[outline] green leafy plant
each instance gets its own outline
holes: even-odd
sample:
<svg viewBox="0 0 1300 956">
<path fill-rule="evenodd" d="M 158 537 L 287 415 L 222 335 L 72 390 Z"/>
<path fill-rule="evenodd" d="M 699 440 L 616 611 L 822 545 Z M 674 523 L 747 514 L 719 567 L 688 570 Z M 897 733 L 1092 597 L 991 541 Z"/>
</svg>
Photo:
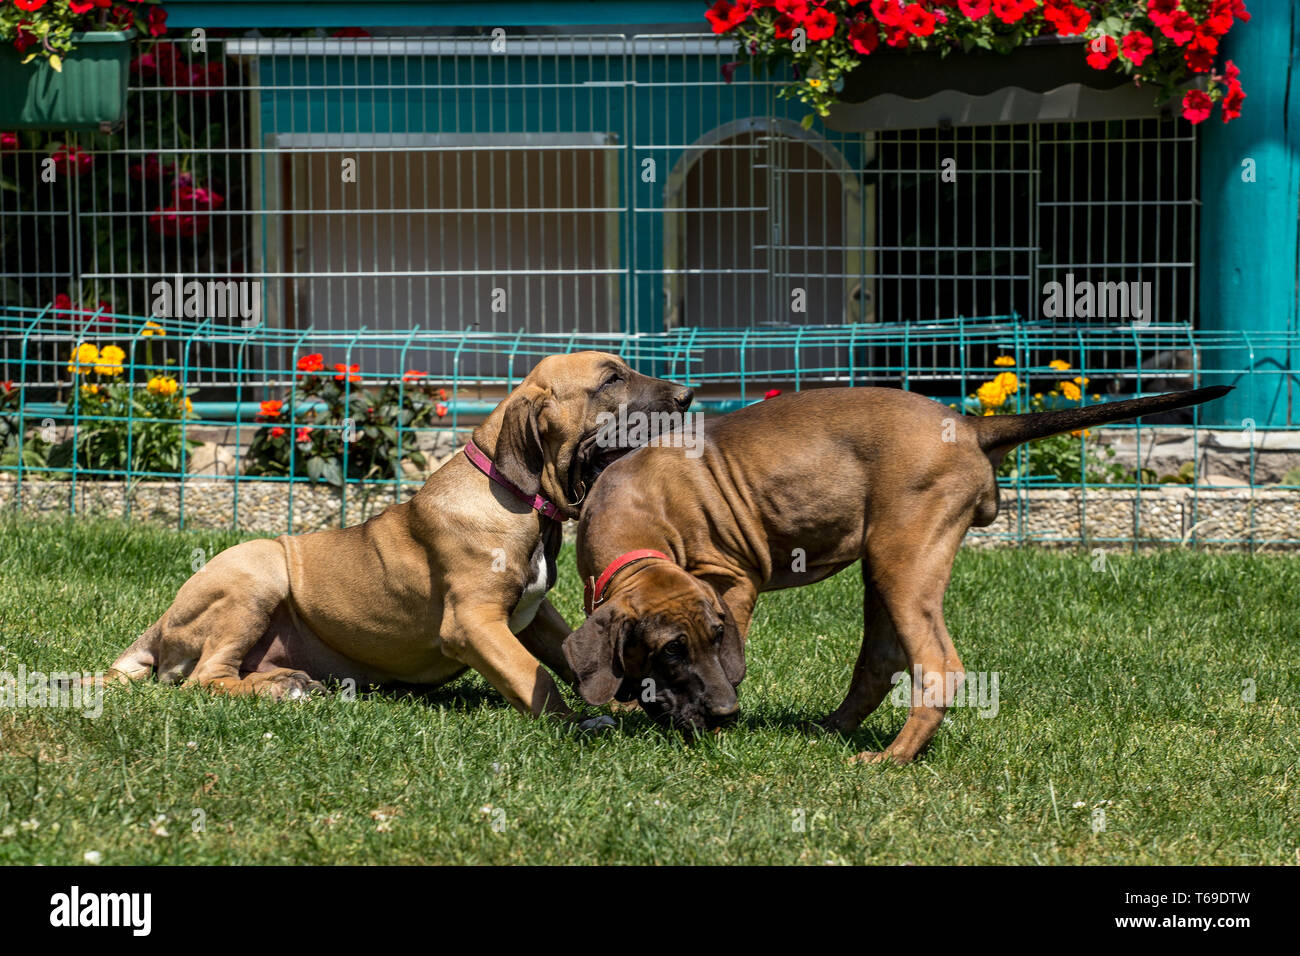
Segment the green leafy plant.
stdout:
<svg viewBox="0 0 1300 956">
<path fill-rule="evenodd" d="M 74 379 L 75 391 L 66 404 L 66 413 L 77 422 L 73 435 L 51 448 L 45 460 L 50 468 L 74 467 L 89 471 L 88 477 L 106 478 L 180 475 L 188 449 L 201 443 L 185 436 L 184 420 L 192 414 L 191 393 L 170 376 L 156 375 L 143 384 L 123 380 L 125 352 L 114 344 L 101 348 L 86 342 L 76 347 L 67 366 Z"/>
<path fill-rule="evenodd" d="M 316 353 L 298 359 L 299 380 L 286 399 L 263 401 L 258 419 L 262 424 L 245 456 L 245 473 L 252 475 L 296 476 L 340 487 L 346 479 L 367 480 L 399 476 L 403 459 L 424 468 L 427 459 L 415 446 L 414 436 L 406 433 L 432 425 L 447 414 L 445 391 L 425 382 L 425 373 L 415 370 L 408 371 L 400 384 L 387 383 L 376 391 L 359 386 L 362 380 L 358 365 L 334 365 L 333 375 L 326 371 L 322 354 Z"/>
<path fill-rule="evenodd" d="M 1112 459 L 1116 456 L 1112 447 L 1086 443 L 1090 430 L 1082 430 L 1068 435 L 1056 435 L 1026 444 L 1004 460 L 998 471 L 999 476 L 1011 478 L 1048 477 L 1064 483 L 1080 483 L 1085 479 L 1091 483 L 1113 483 L 1126 481 L 1131 474 Z M 1028 385 L 1009 369 L 1016 364 L 1011 356 L 998 356 L 993 364 L 1007 369 L 979 387 L 968 399 L 978 403 L 983 415 L 1041 412 L 1081 404 L 1088 379 L 1081 377 L 1061 381 L 1048 393 L 1028 393 Z M 1060 359 L 1053 359 L 1048 366 L 1054 371 L 1068 374 L 1071 365 Z"/>
<path fill-rule="evenodd" d="M 137 26 L 141 32 L 156 36 L 165 32 L 166 13 L 156 0 L 130 0 L 124 3 L 103 3 L 96 0 L 13 0 L 0 6 L 0 42 L 11 44 L 26 63 L 43 58 L 53 70 L 61 72 L 63 61 L 74 49 L 73 35 L 80 32 L 103 31 L 122 32 Z"/>
</svg>

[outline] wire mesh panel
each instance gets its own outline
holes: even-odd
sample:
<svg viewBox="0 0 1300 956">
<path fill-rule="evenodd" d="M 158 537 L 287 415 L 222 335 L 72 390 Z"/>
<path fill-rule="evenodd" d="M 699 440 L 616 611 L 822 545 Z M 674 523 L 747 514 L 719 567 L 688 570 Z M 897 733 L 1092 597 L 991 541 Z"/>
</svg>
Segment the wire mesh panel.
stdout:
<svg viewBox="0 0 1300 956">
<path fill-rule="evenodd" d="M 1216 380 L 1252 390 L 1266 374 L 1233 367 L 1265 338 L 1220 338 L 1195 331 L 1196 143 L 1194 128 L 1161 118 L 841 132 L 805 119 L 805 106 L 776 96 L 779 82 L 735 68 L 730 45 L 710 35 L 672 33 L 468 36 L 437 29 L 366 38 L 215 37 L 199 52 L 183 41 L 145 44 L 133 62 L 127 125 L 113 133 L 25 134 L 0 159 L 0 251 L 0 377 L 6 469 L 68 476 L 73 483 L 184 477 L 189 444 L 140 460 L 137 437 L 189 430 L 234 449 L 233 486 L 269 478 L 314 485 L 329 477 L 403 488 L 421 479 L 403 442 L 446 444 L 487 411 L 544 352 L 596 346 L 623 354 L 640 369 L 695 385 L 709 412 L 729 411 L 776 389 L 871 383 L 915 389 L 965 411 L 987 411 L 973 393 L 1014 364 L 1018 383 L 998 411 L 1163 391 Z M 292 449 L 283 474 L 247 468 L 257 436 L 272 428 L 321 430 L 303 448 L 342 428 L 308 394 L 310 419 L 266 417 L 262 407 L 301 393 L 304 375 L 351 408 L 353 389 L 421 419 L 394 425 L 398 456 L 326 476 L 301 472 Z M 1091 487 L 1095 482 L 1077 447 L 1066 471 L 1023 457 L 1005 477 L 1015 489 Z M 164 422 L 140 426 L 129 398 L 139 392 Z M 1137 492 L 1166 475 L 1135 466 L 1123 475 Z M 60 461 L 25 457 L 25 445 L 72 456 Z M 103 449 L 103 433 L 125 435 L 131 447 Z M 428 399 L 407 410 L 407 387 Z M 1189 411 L 1165 425 L 1196 426 Z M 1256 486 L 1253 443 L 1246 478 Z"/>
</svg>

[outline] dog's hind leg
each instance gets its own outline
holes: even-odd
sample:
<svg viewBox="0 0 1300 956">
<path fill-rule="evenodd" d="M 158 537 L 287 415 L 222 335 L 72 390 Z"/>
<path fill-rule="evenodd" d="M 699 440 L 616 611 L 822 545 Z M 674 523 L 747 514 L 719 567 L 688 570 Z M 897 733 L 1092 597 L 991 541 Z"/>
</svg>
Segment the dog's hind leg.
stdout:
<svg viewBox="0 0 1300 956">
<path fill-rule="evenodd" d="M 173 604 L 161 620 L 161 638 L 156 665 L 159 681 L 196 685 L 232 694 L 261 694 L 279 699 L 300 697 L 322 688 L 307 673 L 289 668 L 270 668 L 242 676 L 244 660 L 266 633 L 274 613 L 289 596 L 289 578 L 282 546 L 273 540 L 254 540 L 224 551 L 193 575 L 180 589 Z"/>
<path fill-rule="evenodd" d="M 868 562 L 865 558 L 862 565 L 864 589 L 864 636 L 847 695 L 838 708 L 820 722 L 822 727 L 832 732 L 849 732 L 857 728 L 864 718 L 875 710 L 890 691 L 896 675 L 907 670 L 907 658 L 899 641 L 887 608 L 871 578 Z"/>
<path fill-rule="evenodd" d="M 963 667 L 944 622 L 942 602 L 949 581 L 952 562 L 969 521 L 949 521 L 940 502 L 918 510 L 930 519 L 907 530 L 900 529 L 869 538 L 867 560 L 869 573 L 897 635 L 898 644 L 906 656 L 912 691 L 909 715 L 896 739 L 882 752 L 864 752 L 854 758 L 861 762 L 892 760 L 900 765 L 910 762 L 935 734 L 965 677 Z"/>
</svg>

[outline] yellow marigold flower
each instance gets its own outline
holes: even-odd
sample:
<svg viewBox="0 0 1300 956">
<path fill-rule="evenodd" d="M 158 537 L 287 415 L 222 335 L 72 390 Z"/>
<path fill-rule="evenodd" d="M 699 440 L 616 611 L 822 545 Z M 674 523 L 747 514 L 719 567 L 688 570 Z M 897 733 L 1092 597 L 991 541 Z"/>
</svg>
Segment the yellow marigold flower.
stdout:
<svg viewBox="0 0 1300 956">
<path fill-rule="evenodd" d="M 822 85 L 822 80 L 815 78 L 811 78 L 807 81 L 808 85 L 814 89 L 819 89 Z"/>
<path fill-rule="evenodd" d="M 162 336 L 166 335 L 165 329 L 158 323 L 151 321 L 147 321 L 141 330 L 140 335 L 146 337 L 155 335 Z"/>
<path fill-rule="evenodd" d="M 984 410 L 983 415 L 987 417 L 995 414 L 994 410 L 991 408 Z"/>
<path fill-rule="evenodd" d="M 98 385 L 94 384 L 87 384 L 80 387 L 81 394 L 85 397 L 89 398 L 98 395 L 100 390 Z"/>
<path fill-rule="evenodd" d="M 99 351 L 93 343 L 81 343 L 75 349 L 67 367 L 69 372 L 75 374 L 90 371 L 99 359 Z"/>
<path fill-rule="evenodd" d="M 1089 385 L 1090 379 L 1079 377 L 1073 378 L 1073 381 L 1076 385 L 1084 386 Z"/>
<path fill-rule="evenodd" d="M 993 365 L 1001 367 L 1008 367 L 1015 366 L 1016 363 L 1014 358 L 1009 356 L 1000 356 L 995 359 Z"/>
<path fill-rule="evenodd" d="M 1061 381 L 1059 385 L 1061 391 L 1068 400 L 1072 401 L 1076 401 L 1080 400 L 1082 394 L 1078 386 L 1071 382 Z"/>
<path fill-rule="evenodd" d="M 1090 437 L 1090 430 L 1086 429 L 1081 430 L 1074 430 L 1070 432 L 1072 437 Z"/>
<path fill-rule="evenodd" d="M 184 416 L 191 416 L 194 412 L 192 404 L 190 399 L 187 396 L 183 401 Z"/>
<path fill-rule="evenodd" d="M 1039 393 L 1034 393 L 1033 398 L 1036 400 L 1042 400 L 1043 395 L 1040 391 Z"/>
<path fill-rule="evenodd" d="M 1071 367 L 1069 363 L 1059 359 L 1054 359 L 1049 362 L 1049 367 L 1056 370 L 1062 371 L 1069 370 Z"/>
<path fill-rule="evenodd" d="M 1018 390 L 1020 386 L 1018 379 L 1015 373 L 1007 372 L 997 374 L 993 381 L 1004 393 L 1011 394 Z"/>
<path fill-rule="evenodd" d="M 1100 401 L 1101 397 L 1100 394 L 1094 393 L 1092 397 L 1094 401 Z"/>
<path fill-rule="evenodd" d="M 148 391 L 152 393 L 165 396 L 169 396 L 173 394 L 178 390 L 179 386 L 176 380 L 169 377 L 158 376 L 150 379 L 147 386 Z"/>
<path fill-rule="evenodd" d="M 976 390 L 976 395 L 984 406 L 991 408 L 1001 407 L 1006 401 L 1007 393 L 995 380 L 982 385 Z"/>
<path fill-rule="evenodd" d="M 125 358 L 125 352 L 117 346 L 110 345 L 104 347 L 99 353 L 98 361 L 95 365 L 95 373 L 106 376 L 115 376 L 121 374 L 123 370 L 122 363 Z"/>
</svg>

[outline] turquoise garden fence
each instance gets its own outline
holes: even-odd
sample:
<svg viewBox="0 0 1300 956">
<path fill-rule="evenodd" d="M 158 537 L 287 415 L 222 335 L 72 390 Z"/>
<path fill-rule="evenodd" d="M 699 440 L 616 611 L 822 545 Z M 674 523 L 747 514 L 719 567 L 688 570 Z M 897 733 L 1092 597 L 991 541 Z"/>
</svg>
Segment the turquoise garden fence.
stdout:
<svg viewBox="0 0 1300 956">
<path fill-rule="evenodd" d="M 1028 322 L 1014 315 L 899 324 L 674 330 L 650 333 L 506 333 L 413 328 L 404 332 L 279 329 L 86 311 L 10 308 L 0 313 L 2 364 L 3 499 L 10 507 L 76 513 L 105 510 L 139 518 L 271 530 L 353 523 L 389 503 L 406 498 L 541 356 L 584 348 L 616 352 L 638 369 L 694 386 L 705 415 L 725 414 L 778 390 L 873 385 L 913 389 L 970 414 L 1086 404 L 1204 384 L 1227 383 L 1268 396 L 1279 390 L 1253 359 L 1256 351 L 1289 356 L 1274 374 L 1287 377 L 1300 351 L 1299 335 L 1197 331 L 1181 325 L 1082 327 Z M 1300 451 L 1298 429 L 1261 427 L 1249 419 L 1225 426 L 1210 405 L 1175 420 L 1114 426 L 1090 434 L 1051 439 L 1050 454 L 1022 448 L 1003 474 L 1004 514 L 984 535 L 989 541 L 1294 546 L 1300 535 L 1292 508 L 1300 470 L 1263 465 Z M 1151 455 L 1172 440 L 1183 460 L 1162 468 Z M 222 504 L 195 523 L 195 505 L 214 493 Z M 1045 508 L 1066 514 L 1045 530 L 1035 521 Z M 224 467 L 201 467 L 215 445 L 225 450 Z M 151 489 L 164 489 L 167 506 L 139 504 Z M 248 515 L 250 495 L 258 497 L 258 521 Z M 306 501 L 316 510 L 309 521 L 299 513 Z"/>
</svg>

